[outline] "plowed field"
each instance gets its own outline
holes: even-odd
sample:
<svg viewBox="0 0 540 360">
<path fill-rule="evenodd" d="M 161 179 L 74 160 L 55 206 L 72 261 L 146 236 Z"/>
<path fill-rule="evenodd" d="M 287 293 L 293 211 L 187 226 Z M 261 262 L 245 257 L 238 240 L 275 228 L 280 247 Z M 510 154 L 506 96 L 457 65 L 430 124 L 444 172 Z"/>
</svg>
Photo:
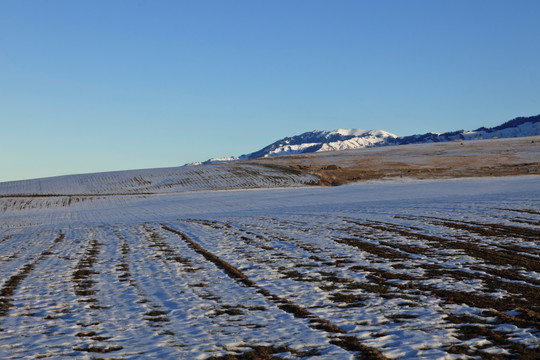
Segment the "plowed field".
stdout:
<svg viewBox="0 0 540 360">
<path fill-rule="evenodd" d="M 21 197 L 27 206 L 10 206 L 5 197 L 0 222 L 0 359 L 67 358 L 177 358 L 181 359 L 232 358 L 346 359 L 359 358 L 539 358 L 540 276 L 540 177 L 520 177 L 356 185 L 327 188 L 307 188 L 150 195 L 103 195 L 82 201 L 62 202 L 62 197 Z"/>
</svg>

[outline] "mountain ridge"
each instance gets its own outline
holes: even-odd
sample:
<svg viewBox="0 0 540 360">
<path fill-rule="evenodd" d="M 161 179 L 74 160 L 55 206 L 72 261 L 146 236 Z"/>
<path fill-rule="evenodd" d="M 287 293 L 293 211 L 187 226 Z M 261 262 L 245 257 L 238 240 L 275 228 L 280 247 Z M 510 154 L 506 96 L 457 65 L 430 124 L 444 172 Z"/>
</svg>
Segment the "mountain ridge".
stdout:
<svg viewBox="0 0 540 360">
<path fill-rule="evenodd" d="M 384 130 L 338 129 L 331 131 L 315 130 L 297 135 L 283 138 L 254 152 L 241 155 L 237 157 L 233 156 L 220 158 L 212 158 L 206 161 L 186 164 L 190 165 L 211 164 L 215 163 L 248 160 L 264 157 L 311 153 L 393 145 L 398 145 L 480 139 L 487 138 L 499 138 L 520 137 L 540 135 L 540 115 L 525 117 L 517 117 L 502 124 L 491 128 L 481 127 L 473 131 L 462 130 L 440 133 L 431 132 L 400 137 Z"/>
</svg>

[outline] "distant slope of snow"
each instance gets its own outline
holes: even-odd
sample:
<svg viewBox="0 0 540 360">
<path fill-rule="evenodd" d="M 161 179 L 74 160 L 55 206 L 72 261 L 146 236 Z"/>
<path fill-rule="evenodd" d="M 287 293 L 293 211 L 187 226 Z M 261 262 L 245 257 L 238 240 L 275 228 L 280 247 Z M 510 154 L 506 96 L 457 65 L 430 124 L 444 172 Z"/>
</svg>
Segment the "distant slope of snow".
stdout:
<svg viewBox="0 0 540 360">
<path fill-rule="evenodd" d="M 388 132 L 381 130 L 347 129 L 337 129 L 333 131 L 322 131 L 316 130 L 295 136 L 285 138 L 277 141 L 269 145 L 258 151 L 238 157 L 218 158 L 213 158 L 202 163 L 192 163 L 188 165 L 208 164 L 220 162 L 255 159 L 255 158 L 297 154 L 362 148 L 367 147 L 386 145 L 389 141 L 393 141 L 397 136 Z"/>
<path fill-rule="evenodd" d="M 467 140 L 487 138 L 503 138 L 518 137 L 535 136 L 540 135 L 540 115 L 529 117 L 519 117 L 492 128 L 488 128 L 482 127 L 473 131 L 469 131 L 461 130 L 452 132 L 440 133 L 429 133 L 396 138 L 393 143 L 402 145 L 416 143 L 442 142 L 458 140 Z"/>
<path fill-rule="evenodd" d="M 170 193 L 188 191 L 231 189 L 284 187 L 299 186 L 318 182 L 317 177 L 282 167 L 250 164 L 222 164 L 224 165 L 189 167 L 180 167 L 124 171 L 75 175 L 0 183 L 0 196 L 21 195 L 81 195 Z"/>
<path fill-rule="evenodd" d="M 254 153 L 241 156 L 240 159 L 249 159 L 261 157 L 285 155 L 312 152 L 339 150 L 358 148 L 381 145 L 386 144 L 387 140 L 397 138 L 397 136 L 381 130 L 343 129 L 339 129 L 332 131 L 317 131 L 307 132 L 298 136 L 290 137 L 280 140 Z"/>
<path fill-rule="evenodd" d="M 540 115 L 529 117 L 518 117 L 503 124 L 492 128 L 482 127 L 473 131 L 462 130 L 443 133 L 429 133 L 400 137 L 382 130 L 344 129 L 339 129 L 332 131 L 321 131 L 317 130 L 290 137 L 283 138 L 255 152 L 235 157 L 213 158 L 203 162 L 191 163 L 187 165 L 195 165 L 255 159 L 256 158 L 317 152 L 356 149 L 368 147 L 391 145 L 400 145 L 421 143 L 444 142 L 458 140 L 467 140 L 487 138 L 501 138 L 535 136 L 540 135 Z"/>
</svg>

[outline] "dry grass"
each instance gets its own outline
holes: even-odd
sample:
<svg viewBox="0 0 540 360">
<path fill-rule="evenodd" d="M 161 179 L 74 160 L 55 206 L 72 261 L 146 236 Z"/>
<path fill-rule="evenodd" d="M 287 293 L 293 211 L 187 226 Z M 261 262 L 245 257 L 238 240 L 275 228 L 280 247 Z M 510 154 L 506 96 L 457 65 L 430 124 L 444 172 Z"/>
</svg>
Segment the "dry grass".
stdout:
<svg viewBox="0 0 540 360">
<path fill-rule="evenodd" d="M 535 137 L 503 139 L 495 140 L 481 140 L 415 145 L 393 146 L 341 151 L 262 158 L 246 161 L 247 163 L 268 164 L 284 166 L 318 176 L 320 180 L 319 185 L 334 186 L 350 182 L 403 177 L 425 179 L 465 177 L 522 175 L 529 174 L 540 174 L 540 136 Z"/>
</svg>

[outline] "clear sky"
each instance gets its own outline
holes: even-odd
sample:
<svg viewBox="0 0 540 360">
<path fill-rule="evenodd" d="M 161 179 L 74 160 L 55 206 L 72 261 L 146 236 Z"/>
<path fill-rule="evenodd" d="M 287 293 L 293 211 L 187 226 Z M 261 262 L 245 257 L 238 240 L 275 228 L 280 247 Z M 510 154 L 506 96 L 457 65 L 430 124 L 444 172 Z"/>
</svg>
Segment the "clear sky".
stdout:
<svg viewBox="0 0 540 360">
<path fill-rule="evenodd" d="M 0 0 L 0 181 L 89 172 L 173 166 L 214 157 L 251 153 L 281 138 L 316 129 L 354 128 L 381 129 L 400 135 L 495 126 L 514 117 L 540 114 L 540 0 L 451 0 L 373 0 L 246 0 L 146 1 Z"/>
</svg>

